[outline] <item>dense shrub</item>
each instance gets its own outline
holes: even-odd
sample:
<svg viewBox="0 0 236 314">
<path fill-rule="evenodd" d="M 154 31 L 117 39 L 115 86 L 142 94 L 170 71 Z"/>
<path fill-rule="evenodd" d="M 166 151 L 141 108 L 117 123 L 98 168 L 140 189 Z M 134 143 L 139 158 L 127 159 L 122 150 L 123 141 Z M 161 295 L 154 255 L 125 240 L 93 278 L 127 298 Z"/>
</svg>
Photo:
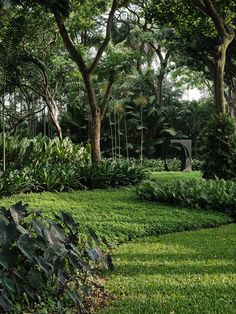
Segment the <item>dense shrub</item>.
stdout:
<svg viewBox="0 0 236 314">
<path fill-rule="evenodd" d="M 93 164 L 89 162 L 51 163 L 46 161 L 19 169 L 10 168 L 0 176 L 0 196 L 29 192 L 56 191 L 66 191 L 74 189 L 115 187 L 124 186 L 140 183 L 145 176 L 144 172 L 140 166 L 124 161 L 113 161 L 103 160 L 99 163 Z"/>
<path fill-rule="evenodd" d="M 154 172 L 165 171 L 164 161 L 160 159 L 144 159 L 143 162 L 143 166 L 146 170 Z M 169 170 L 172 171 L 179 171 L 180 169 L 180 164 L 181 164 L 179 159 L 174 158 L 172 159 L 167 159 L 166 162 L 167 165 Z"/>
<path fill-rule="evenodd" d="M 73 313 L 72 308 L 85 312 L 86 310 L 85 304 L 92 304 L 91 293 L 98 287 L 96 278 L 97 272 L 102 266 L 110 269 L 112 265 L 110 254 L 104 254 L 99 247 L 100 242 L 93 230 L 89 230 L 86 236 L 78 232 L 78 225 L 71 216 L 63 212 L 59 215 L 55 215 L 53 221 L 43 217 L 41 212 L 30 212 L 25 205 L 18 203 L 8 210 L 4 208 L 0 208 L 0 310 L 1 313 L 10 311 L 16 313 L 31 312 L 38 313 L 37 309 L 41 309 L 46 307 L 47 313 L 62 313 L 62 308 L 64 312 Z M 108 246 L 107 242 L 103 238 L 103 244 Z"/>
<path fill-rule="evenodd" d="M 144 159 L 142 163 L 142 168 L 144 169 L 148 172 L 158 172 L 165 171 L 165 169 L 164 160 L 160 159 Z M 171 158 L 173 159 L 167 159 L 166 161 L 169 171 L 180 171 L 181 167 L 181 163 L 179 159 L 175 158 Z M 201 170 L 202 162 L 202 161 L 195 159 L 194 160 L 193 158 L 192 163 L 193 170 Z M 140 166 L 141 164 L 140 160 L 138 159 L 130 158 L 129 161 L 130 163 L 135 164 Z M 124 160 L 128 160 L 126 159 L 121 159 Z"/>
<path fill-rule="evenodd" d="M 234 216 L 236 213 L 236 183 L 232 181 L 226 181 L 222 179 L 213 180 L 195 179 L 177 180 L 179 179 L 170 179 L 168 180 L 146 180 L 138 187 L 137 191 L 140 198 L 174 205 L 178 204 L 183 206 L 187 206 L 193 208 L 197 208 L 208 209 L 232 213 Z"/>
<path fill-rule="evenodd" d="M 103 160 L 100 162 L 95 164 L 87 163 L 80 163 L 78 166 L 79 182 L 86 187 L 91 188 L 99 188 L 112 187 L 125 186 L 139 183 L 145 176 L 143 169 L 139 166 L 131 162 L 124 160 L 121 161 Z"/>
<path fill-rule="evenodd" d="M 192 162 L 192 170 L 195 171 L 200 171 L 202 169 L 203 161 L 198 159 L 193 159 Z"/>
<path fill-rule="evenodd" d="M 73 144 L 69 138 L 66 138 L 62 140 L 58 138 L 49 139 L 48 137 L 35 137 L 31 139 L 18 137 L 13 137 L 6 135 L 6 160 L 8 165 L 13 165 L 17 169 L 28 166 L 37 165 L 45 160 L 51 164 L 66 163 L 74 161 L 90 161 L 90 149 L 89 145 L 85 147 L 79 145 Z M 0 141 L 0 155 L 2 158 L 2 148 L 3 146 Z M 0 140 L 2 140 L 0 136 Z"/>
<path fill-rule="evenodd" d="M 236 151 L 236 142 L 234 124 L 233 120 L 229 117 L 225 115 L 221 114 L 219 115 L 215 115 L 211 121 L 206 129 L 205 139 L 202 151 L 203 161 L 202 170 L 204 178 L 211 179 L 216 177 L 220 178 L 227 179 L 235 178 L 236 174 L 236 167 L 235 163 Z"/>
</svg>

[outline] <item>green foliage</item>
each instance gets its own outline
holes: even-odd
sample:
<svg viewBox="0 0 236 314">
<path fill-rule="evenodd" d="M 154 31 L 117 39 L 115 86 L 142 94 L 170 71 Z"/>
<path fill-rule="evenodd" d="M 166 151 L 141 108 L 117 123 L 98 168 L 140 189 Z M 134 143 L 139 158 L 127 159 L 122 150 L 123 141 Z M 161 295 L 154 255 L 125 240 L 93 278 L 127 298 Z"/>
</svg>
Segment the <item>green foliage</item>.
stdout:
<svg viewBox="0 0 236 314">
<path fill-rule="evenodd" d="M 80 163 L 78 168 L 79 176 L 79 180 L 81 184 L 89 188 L 97 188 L 114 187 L 131 185 L 139 183 L 145 176 L 143 169 L 139 166 L 131 162 L 125 160 L 119 161 L 106 160 L 102 160 L 101 162 L 95 164 L 85 163 Z"/>
<path fill-rule="evenodd" d="M 84 236 L 79 233 L 78 224 L 68 213 L 62 212 L 58 215 L 54 215 L 54 219 L 50 220 L 43 217 L 42 213 L 38 211 L 29 211 L 26 205 L 18 203 L 8 209 L 2 207 L 0 210 L 0 230 L 1 234 L 0 247 L 0 306 L 4 312 L 12 311 L 14 307 L 14 313 L 20 313 L 24 312 L 24 307 L 28 309 L 37 307 L 37 305 L 50 299 L 51 303 L 57 304 L 57 312 L 61 312 L 63 308 L 77 307 L 78 311 L 83 309 L 86 300 L 91 292 L 95 287 L 95 276 L 101 265 L 106 266 L 108 270 L 112 266 L 110 255 L 103 254 L 99 247 L 100 243 L 98 238 L 93 230 L 88 230 L 88 235 Z M 21 308 L 21 312 L 15 310 L 19 304 Z M 49 303 L 47 311 L 52 312 Z"/>
<path fill-rule="evenodd" d="M 62 140 L 58 138 L 49 139 L 48 137 L 35 137 L 31 139 L 26 138 L 22 138 L 19 136 L 14 137 L 6 135 L 6 159 L 7 163 L 11 165 L 14 164 L 14 167 L 19 168 L 32 165 L 36 166 L 42 162 L 46 162 L 52 164 L 66 163 L 70 162 L 85 161 L 90 161 L 90 150 L 88 146 L 84 147 L 80 145 L 73 144 L 69 138 L 66 138 Z M 1 158 L 3 155 L 2 148 L 3 150 L 2 137 L 0 137 L 0 154 Z"/>
<path fill-rule="evenodd" d="M 159 202 L 163 202 L 167 204 L 186 206 L 192 208 L 198 208 L 221 211 L 233 214 L 235 217 L 236 211 L 236 202 L 235 198 L 236 188 L 236 183 L 233 181 L 226 181 L 223 179 L 210 180 L 208 181 L 200 178 L 198 179 L 191 179 L 181 180 L 173 178 L 168 180 L 162 180 L 154 179 L 145 181 L 138 187 L 137 192 L 140 198 Z"/>
<path fill-rule="evenodd" d="M 216 177 L 220 178 L 227 179 L 235 178 L 236 174 L 235 158 L 236 156 L 236 143 L 234 123 L 232 119 L 225 115 L 216 115 L 210 122 L 208 126 L 205 131 L 205 136 L 204 145 L 202 151 L 202 155 L 203 163 L 202 168 L 203 176 L 208 179 L 214 178 Z"/>
<path fill-rule="evenodd" d="M 166 171 L 165 169 L 164 160 L 158 159 L 148 159 L 144 158 L 142 162 L 142 167 L 145 171 L 150 172 L 159 172 Z M 169 171 L 173 172 L 174 171 L 180 171 L 181 165 L 181 163 L 179 159 L 173 158 L 169 158 L 165 160 L 168 167 Z M 201 160 L 193 159 L 192 162 L 192 166 L 194 171 L 198 171 L 200 170 L 202 166 L 202 162 Z M 140 160 L 132 158 L 131 157 L 130 162 L 140 165 Z"/>
<path fill-rule="evenodd" d="M 100 236 L 104 235 L 110 243 L 115 244 L 128 241 L 135 238 L 144 236 L 175 232 L 186 230 L 194 230 L 209 227 L 213 227 L 232 222 L 232 218 L 226 213 L 201 210 L 197 210 L 180 207 L 174 207 L 138 199 L 136 193 L 135 188 L 129 187 L 118 189 L 80 190 L 77 191 L 52 193 L 51 192 L 37 193 L 30 193 L 22 195 L 16 195 L 2 199 L 0 204 L 7 206 L 20 201 L 29 203 L 30 207 L 43 211 L 46 215 L 53 216 L 53 213 L 58 213 L 62 210 L 72 215 L 76 221 L 80 223 L 81 227 L 92 227 Z M 169 178 L 169 173 L 161 172 L 163 182 Z M 189 174 L 177 173 L 172 173 L 172 176 L 179 175 L 188 177 Z"/>
<path fill-rule="evenodd" d="M 0 175 L 0 196 L 10 195 L 19 193 L 51 191 L 66 191 L 74 189 L 99 188 L 125 186 L 140 183 L 145 176 L 145 172 L 140 166 L 125 160 L 121 161 L 103 160 L 96 164 L 92 164 L 90 161 L 86 161 L 87 153 L 85 154 L 85 161 L 75 161 L 77 160 L 66 161 L 63 154 L 64 162 L 49 162 L 58 156 L 48 156 L 48 159 L 38 160 L 33 163 L 32 164 L 18 169 L 13 166 L 8 168 L 5 172 Z"/>
</svg>

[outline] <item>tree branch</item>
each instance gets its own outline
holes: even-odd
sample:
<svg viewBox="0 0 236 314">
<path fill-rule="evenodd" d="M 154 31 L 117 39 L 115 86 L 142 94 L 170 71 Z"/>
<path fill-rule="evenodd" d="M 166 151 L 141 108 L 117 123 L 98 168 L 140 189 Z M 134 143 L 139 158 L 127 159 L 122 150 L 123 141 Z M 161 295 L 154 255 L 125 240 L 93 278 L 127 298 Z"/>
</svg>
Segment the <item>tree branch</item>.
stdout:
<svg viewBox="0 0 236 314">
<path fill-rule="evenodd" d="M 193 3 L 196 8 L 197 8 L 206 15 L 209 16 L 212 20 L 220 36 L 225 36 L 227 37 L 229 35 L 223 22 L 220 16 L 214 6 L 211 0 L 203 0 L 204 4 L 204 5 L 198 0 L 193 0 Z"/>
<path fill-rule="evenodd" d="M 29 112 L 21 118 L 19 119 L 18 120 L 14 125 L 12 129 L 11 131 L 10 129 L 10 134 L 14 134 L 14 131 L 15 133 L 17 127 L 22 123 L 29 117 L 32 116 L 33 113 L 34 115 L 43 111 L 47 106 L 45 105 L 44 107 L 39 110 L 32 112 L 31 111 Z"/>
<path fill-rule="evenodd" d="M 119 0 L 113 0 L 112 6 L 109 14 L 106 29 L 106 33 L 105 38 L 103 42 L 99 48 L 97 52 L 96 56 L 88 71 L 89 71 L 89 74 L 92 74 L 95 70 L 101 58 L 103 53 L 106 49 L 110 41 L 111 35 L 111 29 L 113 21 L 114 16 L 116 11 L 119 6 Z"/>
<path fill-rule="evenodd" d="M 29 88 L 30 89 L 35 93 L 44 99 L 45 99 L 45 95 L 40 92 L 33 87 L 29 85 L 25 84 L 20 84 L 21 87 Z"/>
<path fill-rule="evenodd" d="M 79 68 L 83 76 L 87 74 L 88 70 L 81 54 L 75 47 L 75 46 L 72 41 L 65 26 L 63 18 L 61 14 L 58 9 L 54 8 L 52 8 L 52 11 L 54 15 L 58 28 L 65 45 L 73 60 L 75 61 Z"/>
</svg>

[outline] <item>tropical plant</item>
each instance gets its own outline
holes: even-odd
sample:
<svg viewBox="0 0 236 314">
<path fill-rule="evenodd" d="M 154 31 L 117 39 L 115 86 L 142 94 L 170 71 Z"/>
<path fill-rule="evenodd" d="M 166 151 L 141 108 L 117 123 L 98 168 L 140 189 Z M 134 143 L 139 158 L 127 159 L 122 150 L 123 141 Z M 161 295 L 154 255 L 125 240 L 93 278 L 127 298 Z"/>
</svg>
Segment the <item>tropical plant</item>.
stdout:
<svg viewBox="0 0 236 314">
<path fill-rule="evenodd" d="M 104 254 L 99 247 L 101 243 L 94 231 L 90 229 L 85 233 L 80 233 L 78 223 L 68 214 L 64 212 L 55 215 L 53 220 L 44 217 L 40 211 L 29 211 L 26 204 L 18 203 L 8 209 L 4 208 L 0 208 L 0 228 L 1 232 L 0 247 L 0 302 L 1 312 L 8 312 L 21 313 L 27 311 L 36 311 L 40 308 L 42 304 L 47 304 L 46 309 L 50 313 L 55 312 L 60 313 L 64 310 L 73 311 L 73 308 L 80 312 L 89 312 L 88 304 L 87 300 L 91 297 L 91 291 L 99 286 L 96 281 L 97 271 L 105 266 L 109 270 L 112 266 L 110 254 Z M 104 238 L 103 243 L 107 244 Z"/>
<path fill-rule="evenodd" d="M 146 180 L 138 187 L 137 192 L 140 198 L 159 202 L 163 202 L 168 204 L 185 206 L 191 208 L 199 208 L 227 212 L 235 216 L 236 212 L 236 203 L 235 201 L 236 185 L 235 181 L 226 181 L 223 179 L 210 180 L 198 179 L 187 179 L 183 180 L 170 178 L 164 181 L 156 179 Z"/>
<path fill-rule="evenodd" d="M 14 137 L 7 135 L 5 147 L 6 151 L 6 158 L 7 164 L 16 168 L 23 168 L 21 167 L 36 165 L 46 161 L 52 164 L 65 163 L 81 161 L 89 161 L 91 157 L 89 145 L 85 146 L 73 144 L 69 138 L 66 138 L 62 140 L 58 138 L 50 139 L 47 137 L 34 137 L 33 139 L 23 138 L 19 136 Z M 3 149 L 2 137 L 0 135 L 0 156 L 3 156 L 2 147 Z"/>
<path fill-rule="evenodd" d="M 124 186 L 131 185 L 139 183 L 145 177 L 145 173 L 142 168 L 138 165 L 133 163 L 126 160 L 119 160 L 115 161 L 111 160 L 101 160 L 100 163 L 95 164 L 81 163 L 78 165 L 78 169 L 79 183 L 86 187 L 91 188 L 102 188 Z"/>
<path fill-rule="evenodd" d="M 216 177 L 226 179 L 236 178 L 236 170 L 235 161 L 236 147 L 235 128 L 233 120 L 229 117 L 225 115 L 221 114 L 222 115 L 215 115 L 205 130 L 205 134 L 204 145 L 202 149 L 202 157 L 203 163 L 202 168 L 203 176 L 208 179 L 214 178 Z"/>
</svg>

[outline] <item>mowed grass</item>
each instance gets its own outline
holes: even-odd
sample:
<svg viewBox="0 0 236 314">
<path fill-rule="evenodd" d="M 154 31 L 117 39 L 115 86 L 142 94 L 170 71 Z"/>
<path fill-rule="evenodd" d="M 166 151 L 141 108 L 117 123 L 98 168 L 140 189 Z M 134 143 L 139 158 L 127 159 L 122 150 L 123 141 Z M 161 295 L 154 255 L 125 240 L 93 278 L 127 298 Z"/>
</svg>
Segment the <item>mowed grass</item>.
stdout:
<svg viewBox="0 0 236 314">
<path fill-rule="evenodd" d="M 105 235 L 110 242 L 115 243 L 124 242 L 139 237 L 150 235 L 155 235 L 187 230 L 193 230 L 222 225 L 233 221 L 230 217 L 223 213 L 219 213 L 201 210 L 195 210 L 184 208 L 167 206 L 146 201 L 139 200 L 137 196 L 134 188 L 124 188 L 120 189 L 95 190 L 91 191 L 77 191 L 66 193 L 51 193 L 47 192 L 39 194 L 33 193 L 5 198 L 0 201 L 0 206 L 9 206 L 19 201 L 29 204 L 31 208 L 41 210 L 49 216 L 62 210 L 72 214 L 75 219 L 84 227 L 90 226 L 100 234 Z"/>
<path fill-rule="evenodd" d="M 178 233 L 140 239 L 121 246 L 115 252 L 114 261 L 116 270 L 110 274 L 107 284 L 107 288 L 116 298 L 111 304 L 98 313 L 103 314 L 135 314 L 168 313 L 183 314 L 187 313 L 192 314 L 236 314 L 236 224 L 214 229 L 208 229 L 199 231 Z"/>
<path fill-rule="evenodd" d="M 154 172 L 150 174 L 150 178 L 155 179 L 166 180 L 176 178 L 174 179 L 179 179 L 183 180 L 188 179 L 198 179 L 202 177 L 202 175 L 200 171 L 187 172 L 171 171 L 169 172 Z"/>
</svg>

